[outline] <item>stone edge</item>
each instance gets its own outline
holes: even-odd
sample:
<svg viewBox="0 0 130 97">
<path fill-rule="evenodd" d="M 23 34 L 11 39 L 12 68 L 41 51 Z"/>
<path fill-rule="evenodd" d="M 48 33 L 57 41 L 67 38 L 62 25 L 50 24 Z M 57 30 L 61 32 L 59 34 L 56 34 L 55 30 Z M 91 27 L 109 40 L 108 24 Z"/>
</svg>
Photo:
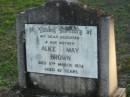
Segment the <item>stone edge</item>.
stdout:
<svg viewBox="0 0 130 97">
<path fill-rule="evenodd" d="M 126 88 L 118 88 L 115 92 L 112 97 L 126 97 Z"/>
</svg>

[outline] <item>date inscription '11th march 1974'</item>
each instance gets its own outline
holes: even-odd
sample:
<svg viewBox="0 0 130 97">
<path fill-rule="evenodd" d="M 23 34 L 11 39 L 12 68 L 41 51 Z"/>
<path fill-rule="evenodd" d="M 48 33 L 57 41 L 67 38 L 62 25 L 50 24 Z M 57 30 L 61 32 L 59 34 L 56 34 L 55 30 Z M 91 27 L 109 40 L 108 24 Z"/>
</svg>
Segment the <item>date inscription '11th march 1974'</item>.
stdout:
<svg viewBox="0 0 130 97">
<path fill-rule="evenodd" d="M 33 24 L 25 24 L 26 45 L 27 61 L 27 70 L 28 72 L 32 72 L 48 74 L 61 75 L 68 76 L 81 77 L 94 78 L 98 78 L 98 65 L 97 60 L 98 62 L 97 55 L 97 27 L 95 26 L 85 26 L 65 25 L 53 25 Z"/>
</svg>

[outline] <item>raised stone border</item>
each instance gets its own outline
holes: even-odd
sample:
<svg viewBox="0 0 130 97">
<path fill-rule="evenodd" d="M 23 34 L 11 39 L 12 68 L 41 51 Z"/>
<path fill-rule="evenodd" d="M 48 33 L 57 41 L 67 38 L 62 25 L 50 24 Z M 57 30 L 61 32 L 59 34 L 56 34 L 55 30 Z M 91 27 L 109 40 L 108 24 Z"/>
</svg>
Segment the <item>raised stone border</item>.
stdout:
<svg viewBox="0 0 130 97">
<path fill-rule="evenodd" d="M 52 2 L 47 2 L 45 5 L 38 8 L 30 9 L 24 12 L 19 13 L 17 16 L 16 24 L 17 32 L 17 51 L 18 57 L 19 77 L 19 86 L 23 88 L 28 88 L 33 86 L 37 87 L 38 86 L 43 89 L 59 94 L 63 94 L 70 95 L 68 94 L 74 95 L 73 97 L 77 96 L 77 93 L 80 97 L 84 97 L 81 95 L 85 95 L 85 97 L 120 97 L 125 97 L 125 93 L 123 93 L 123 96 L 121 96 L 118 94 L 124 91 L 120 90 L 120 92 L 118 88 L 117 77 L 116 56 L 115 42 L 114 29 L 114 21 L 112 17 L 110 16 L 102 15 L 98 16 L 96 10 L 93 10 L 74 3 L 70 4 L 66 2 L 63 0 L 55 0 Z M 99 55 L 99 78 L 98 80 L 92 79 L 85 79 L 69 77 L 54 76 L 41 74 L 31 73 L 27 72 L 26 67 L 26 61 L 25 40 L 24 36 L 25 31 L 25 27 L 24 29 L 25 24 L 44 24 L 75 25 L 90 25 L 98 26 L 99 28 L 98 38 Z M 114 96 L 111 95 L 114 94 Z M 95 96 L 90 96 L 93 95 Z"/>
<path fill-rule="evenodd" d="M 126 97 L 126 89 L 124 88 L 118 88 L 114 95 L 111 97 Z"/>
</svg>

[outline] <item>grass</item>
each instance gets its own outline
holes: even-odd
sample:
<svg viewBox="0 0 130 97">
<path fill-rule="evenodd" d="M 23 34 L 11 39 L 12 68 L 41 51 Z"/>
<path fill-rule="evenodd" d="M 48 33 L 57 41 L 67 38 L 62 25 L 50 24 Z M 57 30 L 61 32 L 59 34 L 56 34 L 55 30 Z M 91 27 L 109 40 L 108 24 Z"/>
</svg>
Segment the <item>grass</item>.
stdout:
<svg viewBox="0 0 130 97">
<path fill-rule="evenodd" d="M 17 71 L 16 52 L 16 36 L 15 27 L 16 13 L 35 6 L 39 6 L 46 0 L 0 0 L 0 88 L 2 89 L 11 87 L 16 81 L 18 74 L 17 76 Z M 127 52 L 127 45 L 128 44 L 124 43 L 125 39 L 125 36 L 127 32 L 128 21 L 130 21 L 130 12 L 129 14 L 130 8 L 130 1 L 128 0 L 79 0 L 84 4 L 86 4 L 91 7 L 94 8 L 102 10 L 102 11 L 113 15 L 115 20 L 115 25 L 116 37 L 118 48 L 117 48 L 118 62 L 118 66 L 119 64 L 122 68 L 122 71 L 126 71 L 126 69 L 129 69 L 128 63 L 130 63 L 130 60 L 127 60 L 127 56 L 126 58 L 125 55 Z M 128 88 L 129 92 L 130 90 L 130 85 Z"/>
<path fill-rule="evenodd" d="M 127 92 L 127 97 L 130 97 L 130 85 L 128 85 Z"/>
<path fill-rule="evenodd" d="M 16 53 L 16 36 L 15 27 L 16 13 L 17 13 L 31 7 L 36 6 L 40 6 L 44 0 L 0 0 L 0 89 L 7 88 L 11 87 L 16 81 L 18 74 L 17 75 L 17 70 Z"/>
</svg>

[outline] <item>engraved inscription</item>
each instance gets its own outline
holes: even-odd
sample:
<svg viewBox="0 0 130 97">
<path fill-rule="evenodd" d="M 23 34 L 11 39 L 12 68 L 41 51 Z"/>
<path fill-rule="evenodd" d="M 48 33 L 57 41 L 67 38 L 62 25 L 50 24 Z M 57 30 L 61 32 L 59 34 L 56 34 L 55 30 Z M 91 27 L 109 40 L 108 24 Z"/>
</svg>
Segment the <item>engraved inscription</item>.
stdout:
<svg viewBox="0 0 130 97">
<path fill-rule="evenodd" d="M 65 25 L 52 25 L 32 24 L 25 24 L 26 43 L 27 63 L 27 71 L 29 72 L 33 72 L 46 74 L 50 74 L 66 76 L 82 77 L 89 78 L 98 78 L 98 67 L 97 60 L 98 62 L 97 53 L 97 27 L 95 26 L 85 26 Z"/>
</svg>

